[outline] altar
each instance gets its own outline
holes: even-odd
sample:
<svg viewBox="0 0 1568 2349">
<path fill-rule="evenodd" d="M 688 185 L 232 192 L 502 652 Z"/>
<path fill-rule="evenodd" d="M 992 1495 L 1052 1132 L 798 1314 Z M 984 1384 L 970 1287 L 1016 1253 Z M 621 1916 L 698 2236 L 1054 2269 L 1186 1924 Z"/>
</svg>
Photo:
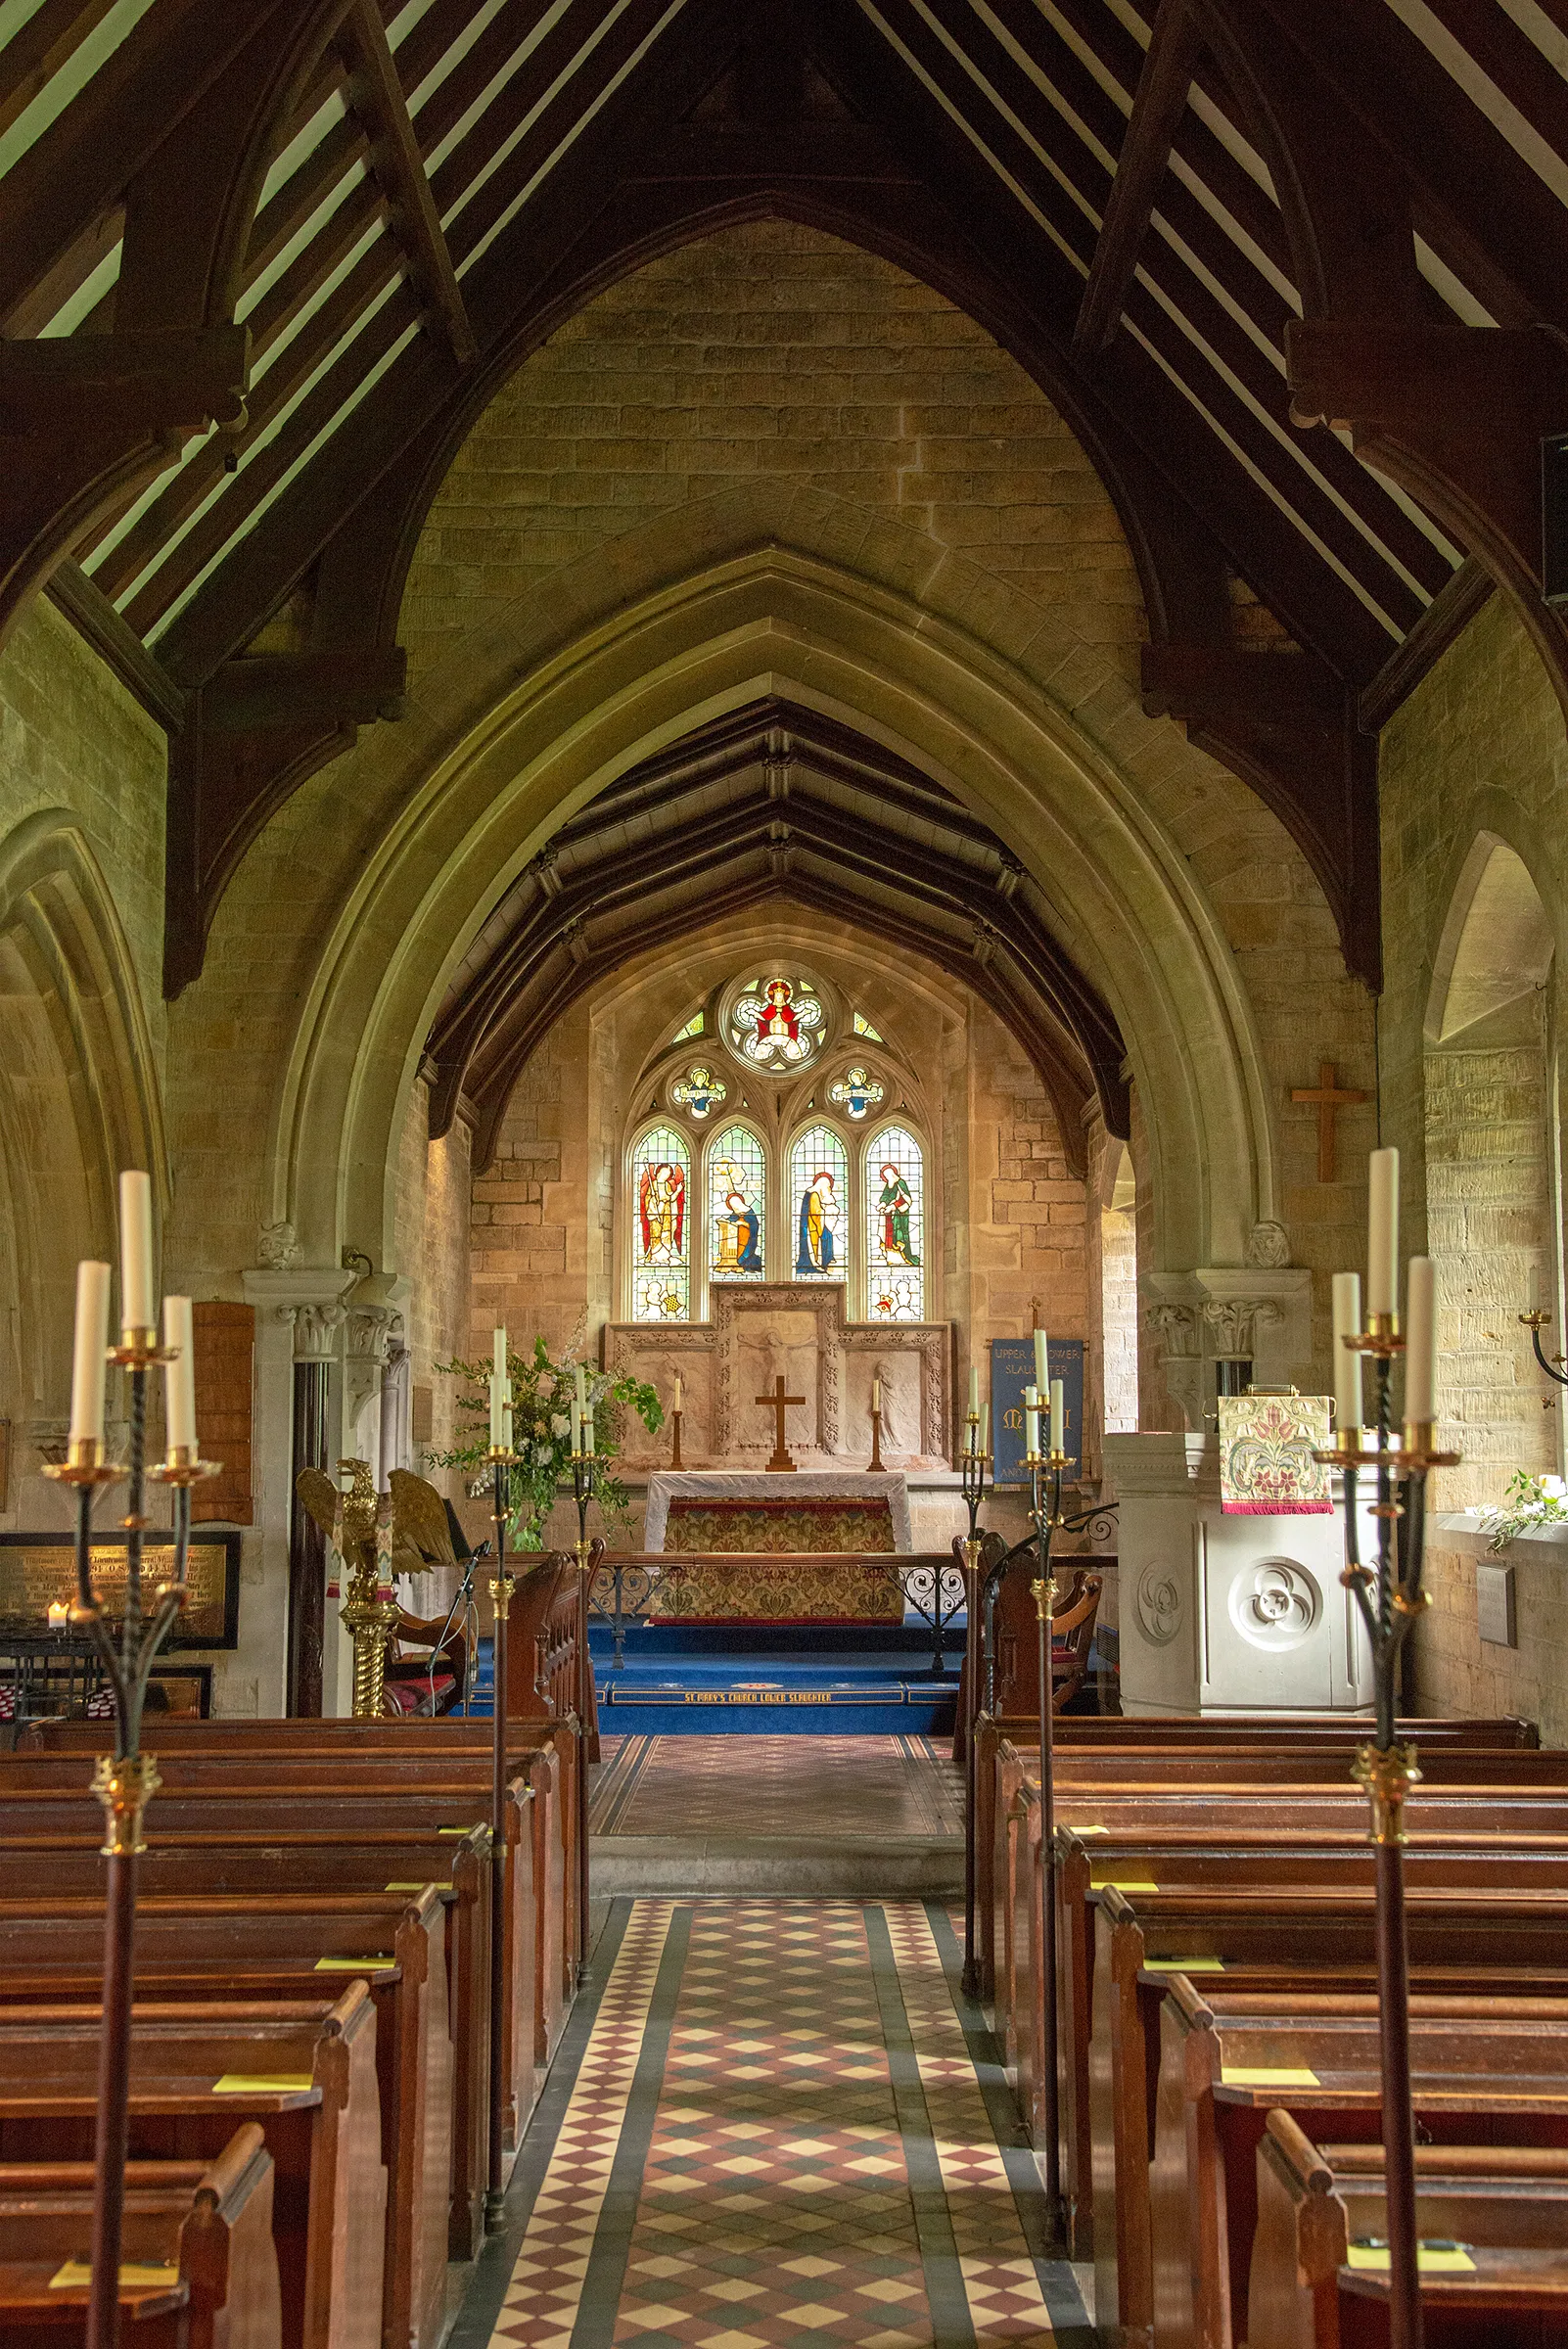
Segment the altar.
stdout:
<svg viewBox="0 0 1568 2349">
<path fill-rule="evenodd" d="M 644 1536 L 644 1550 L 691 1553 L 909 1553 L 912 1545 L 907 1481 L 900 1472 L 810 1471 L 784 1473 L 717 1469 L 698 1471 L 656 1471 L 649 1476 Z"/>
</svg>

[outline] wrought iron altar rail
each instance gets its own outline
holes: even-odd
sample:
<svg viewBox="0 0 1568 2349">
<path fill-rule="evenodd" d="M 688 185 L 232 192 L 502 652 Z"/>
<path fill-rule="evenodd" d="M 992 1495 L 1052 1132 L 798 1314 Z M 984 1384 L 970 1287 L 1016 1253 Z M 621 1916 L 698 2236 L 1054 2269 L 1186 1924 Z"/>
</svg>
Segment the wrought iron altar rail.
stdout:
<svg viewBox="0 0 1568 2349">
<path fill-rule="evenodd" d="M 963 1568 L 947 1553 L 774 1552 L 604 1553 L 589 1580 L 590 1613 L 611 1627 L 614 1645 L 613 1672 L 624 1670 L 624 1643 L 629 1630 L 664 1621 L 699 1623 L 711 1619 L 657 1613 L 653 1601 L 664 1590 L 676 1597 L 680 1575 L 691 1568 L 710 1572 L 732 1560 L 737 1566 L 761 1557 L 770 1565 L 787 1565 L 795 1555 L 834 1566 L 881 1569 L 898 1582 L 906 1612 L 911 1610 L 929 1629 L 933 1644 L 929 1672 L 937 1678 L 946 1671 L 945 1651 L 953 1644 L 953 1627 L 964 1614 L 966 1595 Z M 856 1618 L 846 1616 L 844 1626 L 853 1628 Z"/>
</svg>

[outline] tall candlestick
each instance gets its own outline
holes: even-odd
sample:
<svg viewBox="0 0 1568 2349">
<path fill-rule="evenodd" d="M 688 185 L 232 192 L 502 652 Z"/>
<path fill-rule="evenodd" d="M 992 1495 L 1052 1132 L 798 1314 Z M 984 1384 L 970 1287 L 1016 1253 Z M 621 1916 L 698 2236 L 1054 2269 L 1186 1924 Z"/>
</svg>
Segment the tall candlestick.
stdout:
<svg viewBox="0 0 1568 2349">
<path fill-rule="evenodd" d="M 980 1395 L 979 1372 L 977 1367 L 971 1366 L 969 1374 L 969 1411 L 971 1415 L 978 1415 L 980 1405 Z"/>
<path fill-rule="evenodd" d="M 197 1447 L 192 1307 L 190 1298 L 166 1295 L 163 1301 L 163 1346 L 173 1357 L 165 1364 L 165 1442 L 170 1451 L 180 1450 L 194 1453 Z"/>
<path fill-rule="evenodd" d="M 75 1328 L 69 1442 L 102 1443 L 104 1430 L 111 1267 L 85 1260 L 78 1263 Z"/>
<path fill-rule="evenodd" d="M 1034 1331 L 1035 1374 L 1034 1383 L 1039 1394 L 1048 1394 L 1049 1383 L 1048 1362 L 1048 1345 L 1046 1331 L 1037 1327 Z"/>
<path fill-rule="evenodd" d="M 154 1296 L 151 1183 L 146 1172 L 123 1171 L 119 1179 L 121 1272 L 121 1329 L 156 1330 Z"/>
<path fill-rule="evenodd" d="M 1405 1417 L 1407 1424 L 1428 1425 L 1435 1419 L 1436 1332 L 1435 1321 L 1435 1266 L 1428 1256 L 1410 1258 L 1407 1272 L 1407 1298 Z"/>
<path fill-rule="evenodd" d="M 1053 1453 L 1064 1452 L 1065 1411 L 1064 1382 L 1060 1379 L 1053 1379 L 1049 1386 L 1050 1407 L 1050 1449 Z"/>
<path fill-rule="evenodd" d="M 1371 1318 L 1394 1315 L 1398 1312 L 1397 1262 L 1399 1208 L 1399 1151 L 1391 1147 L 1373 1151 L 1369 1161 L 1369 1231 L 1366 1310 Z"/>
<path fill-rule="evenodd" d="M 1360 1426 L 1362 1414 L 1362 1371 L 1360 1355 L 1343 1341 L 1360 1333 L 1361 1316 L 1360 1278 L 1357 1272 L 1335 1273 L 1332 1284 L 1333 1376 L 1337 1429 L 1342 1435 Z"/>
<path fill-rule="evenodd" d="M 505 1325 L 496 1325 L 493 1330 L 493 1357 L 490 1398 L 490 1443 L 492 1451 L 504 1449 L 505 1432 L 504 1413 L 509 1392 L 508 1359 L 508 1335 Z"/>
</svg>

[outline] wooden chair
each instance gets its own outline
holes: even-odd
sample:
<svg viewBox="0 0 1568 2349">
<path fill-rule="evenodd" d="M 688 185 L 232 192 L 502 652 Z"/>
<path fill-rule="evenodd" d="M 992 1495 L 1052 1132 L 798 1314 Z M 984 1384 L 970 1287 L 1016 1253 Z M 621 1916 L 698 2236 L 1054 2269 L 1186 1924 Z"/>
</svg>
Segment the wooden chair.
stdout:
<svg viewBox="0 0 1568 2349">
<path fill-rule="evenodd" d="M 384 1711 L 391 1717 L 435 1718 L 450 1712 L 461 1703 L 470 1660 L 461 1619 L 420 1619 L 399 1608 L 386 1661 Z"/>
</svg>

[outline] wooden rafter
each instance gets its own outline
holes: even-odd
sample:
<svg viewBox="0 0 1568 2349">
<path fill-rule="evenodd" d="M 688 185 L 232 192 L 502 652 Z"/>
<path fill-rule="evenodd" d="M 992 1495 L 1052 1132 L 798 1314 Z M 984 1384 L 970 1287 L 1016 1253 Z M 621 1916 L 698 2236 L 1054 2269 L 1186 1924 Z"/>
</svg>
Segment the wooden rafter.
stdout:
<svg viewBox="0 0 1568 2349">
<path fill-rule="evenodd" d="M 1166 173 L 1177 124 L 1186 108 L 1200 42 L 1190 0 L 1161 0 L 1117 164 L 1074 335 L 1075 345 L 1087 352 L 1104 349 L 1118 330 L 1160 187 Z"/>
<path fill-rule="evenodd" d="M 460 366 L 476 356 L 477 345 L 379 9 L 369 0 L 353 0 L 339 33 L 339 44 L 349 73 L 349 102 L 371 134 L 371 164 L 389 199 L 396 233 L 411 271 Z"/>
</svg>

